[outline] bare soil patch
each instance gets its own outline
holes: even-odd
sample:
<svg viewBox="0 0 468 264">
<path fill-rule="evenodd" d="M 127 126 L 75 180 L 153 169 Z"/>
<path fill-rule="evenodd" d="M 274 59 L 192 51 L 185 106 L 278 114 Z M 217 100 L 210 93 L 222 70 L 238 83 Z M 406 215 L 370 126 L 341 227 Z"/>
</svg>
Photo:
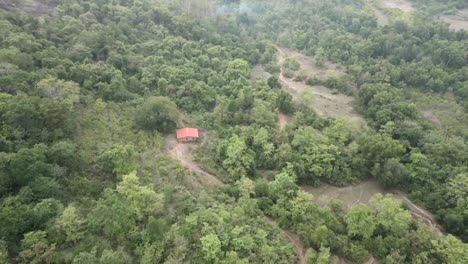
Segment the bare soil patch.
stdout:
<svg viewBox="0 0 468 264">
<path fill-rule="evenodd" d="M 339 187 L 328 185 L 323 185 L 319 187 L 306 186 L 302 186 L 302 190 L 314 195 L 315 200 L 319 205 L 326 206 L 333 199 L 337 199 L 341 200 L 348 210 L 352 207 L 358 204 L 364 204 L 369 205 L 372 197 L 380 192 L 382 195 L 391 194 L 394 198 L 406 203 L 412 215 L 416 218 L 431 226 L 436 233 L 440 235 L 442 234 L 442 229 L 437 223 L 434 216 L 429 212 L 413 203 L 404 193 L 397 191 L 392 192 L 384 189 L 382 185 L 375 180 L 371 179 L 360 183 L 356 185 L 352 185 L 344 187 Z"/>
<path fill-rule="evenodd" d="M 434 112 L 429 110 L 428 110 L 420 112 L 422 113 L 420 114 L 429 121 L 438 127 L 442 126 L 441 125 L 441 121 L 440 120 Z"/>
<path fill-rule="evenodd" d="M 283 76 L 283 70 L 282 68 L 279 78 L 280 80 L 292 95 L 297 99 L 299 99 L 304 91 L 311 92 L 314 97 L 311 107 L 318 115 L 325 118 L 332 117 L 344 117 L 352 123 L 365 124 L 365 121 L 361 115 L 353 109 L 354 98 L 343 94 L 334 93 L 331 89 L 323 86 L 310 86 L 306 85 L 305 81 L 297 82 Z M 337 76 L 345 74 L 343 70 L 339 68 L 336 64 L 326 63 L 324 68 L 317 67 L 313 58 L 304 55 L 291 49 L 283 48 L 278 47 L 279 54 L 278 61 L 279 65 L 283 65 L 284 61 L 288 58 L 294 57 L 300 64 L 302 69 L 311 77 L 315 77 L 323 80 L 332 76 Z"/>
<path fill-rule="evenodd" d="M 423 118 L 434 124 L 434 126 L 440 129 L 440 131 L 448 137 L 457 136 L 463 136 L 468 126 L 468 114 L 464 112 L 463 106 L 458 103 L 454 95 L 450 92 L 443 95 L 437 94 L 427 94 L 415 93 L 411 95 L 411 100 L 415 102 L 418 110 Z"/>
<path fill-rule="evenodd" d="M 305 70 L 305 72 L 322 80 L 324 80 L 329 77 L 342 75 L 346 73 L 342 70 L 339 65 L 332 63 L 326 62 L 323 68 L 317 66 L 314 58 L 307 56 L 296 51 L 292 49 L 280 47 L 277 47 L 279 52 L 279 65 L 282 66 L 284 62 L 287 58 L 294 58 L 300 63 L 301 69 Z"/>
<path fill-rule="evenodd" d="M 285 128 L 285 127 L 291 120 L 292 119 L 291 116 L 289 116 L 283 113 L 279 112 L 278 117 L 278 125 L 281 131 L 282 130 Z"/>
<path fill-rule="evenodd" d="M 59 1 L 57 0 L 24 0 L 20 1 L 6 0 L 0 0 L 0 9 L 3 9 L 9 12 L 15 12 L 22 13 L 34 16 L 39 16 L 49 14 L 53 12 L 54 8 L 58 5 Z"/>
<path fill-rule="evenodd" d="M 463 30 L 468 31 L 468 7 L 467 9 L 463 9 L 458 11 L 456 14 L 452 15 L 448 15 L 440 16 L 440 20 L 444 22 L 449 24 L 450 29 L 457 31 L 459 30 Z"/>
<path fill-rule="evenodd" d="M 251 80 L 266 80 L 271 77 L 271 74 L 266 71 L 262 65 L 255 65 L 252 70 L 251 73 Z"/>
<path fill-rule="evenodd" d="M 169 135 L 166 139 L 166 149 L 169 154 L 175 159 L 179 161 L 184 167 L 193 172 L 195 176 L 197 181 L 203 185 L 220 186 L 224 184 L 214 175 L 208 173 L 199 167 L 199 165 L 194 161 L 192 153 L 190 149 L 192 147 L 196 147 L 196 144 L 190 143 L 178 143 L 178 142 L 174 135 Z"/>
<path fill-rule="evenodd" d="M 406 13 L 407 12 L 413 12 L 414 10 L 412 3 L 406 0 L 385 0 L 383 1 L 383 5 L 385 8 L 389 8 L 398 9 Z"/>
<path fill-rule="evenodd" d="M 378 25 L 383 27 L 384 26 L 389 25 L 389 19 L 382 11 L 377 8 L 372 6 L 371 9 L 372 9 L 374 13 L 377 18 L 377 23 Z"/>
</svg>

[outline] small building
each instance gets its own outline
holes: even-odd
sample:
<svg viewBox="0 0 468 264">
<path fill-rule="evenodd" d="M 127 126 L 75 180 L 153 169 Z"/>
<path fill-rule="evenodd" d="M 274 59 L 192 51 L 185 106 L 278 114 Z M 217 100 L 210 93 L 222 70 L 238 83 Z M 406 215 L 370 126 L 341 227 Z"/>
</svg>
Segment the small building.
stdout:
<svg viewBox="0 0 468 264">
<path fill-rule="evenodd" d="M 176 133 L 177 135 L 177 140 L 181 143 L 197 141 L 199 137 L 199 133 L 197 128 L 180 128 L 182 129 L 177 129 Z"/>
</svg>

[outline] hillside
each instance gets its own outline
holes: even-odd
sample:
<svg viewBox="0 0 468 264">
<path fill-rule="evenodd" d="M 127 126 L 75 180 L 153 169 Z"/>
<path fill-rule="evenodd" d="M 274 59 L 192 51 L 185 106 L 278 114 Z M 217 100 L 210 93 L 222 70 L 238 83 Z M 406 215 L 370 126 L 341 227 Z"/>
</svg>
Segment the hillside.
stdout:
<svg viewBox="0 0 468 264">
<path fill-rule="evenodd" d="M 331 263 L 468 263 L 468 80 L 467 31 L 452 29 L 434 16 L 442 4 L 435 0 L 423 8 L 419 1 L 259 0 L 162 0 L 0 1 L 0 126 L 0 263 L 126 264 L 131 263 Z M 198 128 L 198 140 L 188 143 L 177 142 L 176 128 Z M 449 7 L 460 8 L 454 0 Z"/>
<path fill-rule="evenodd" d="M 33 16 L 38 16 L 48 14 L 50 14 L 53 10 L 58 4 L 60 0 L 4 0 L 0 0 L 0 8 L 8 12 L 14 12 L 21 13 Z"/>
</svg>

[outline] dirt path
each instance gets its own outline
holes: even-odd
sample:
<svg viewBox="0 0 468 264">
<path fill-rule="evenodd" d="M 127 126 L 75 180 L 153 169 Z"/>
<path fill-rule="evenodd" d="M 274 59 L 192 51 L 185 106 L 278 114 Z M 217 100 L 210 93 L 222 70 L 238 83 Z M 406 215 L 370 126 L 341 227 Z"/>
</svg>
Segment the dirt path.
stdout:
<svg viewBox="0 0 468 264">
<path fill-rule="evenodd" d="M 407 195 L 400 191 L 390 192 L 386 190 L 375 180 L 371 179 L 358 184 L 344 187 L 337 187 L 329 185 L 323 185 L 319 187 L 306 186 L 302 186 L 302 190 L 313 194 L 316 202 L 320 205 L 325 206 L 333 199 L 338 199 L 342 201 L 348 210 L 355 205 L 360 203 L 369 205 L 372 197 L 380 192 L 382 195 L 391 194 L 394 198 L 406 203 L 413 217 L 419 219 L 432 227 L 435 232 L 439 235 L 443 234 L 441 226 L 437 224 L 433 215 L 429 212 L 413 203 L 407 196 Z"/>
<path fill-rule="evenodd" d="M 214 175 L 208 173 L 199 167 L 197 163 L 194 161 L 193 156 L 189 148 L 195 146 L 189 143 L 183 144 L 178 143 L 177 139 L 173 135 L 169 135 L 166 139 L 166 149 L 169 154 L 174 158 L 179 161 L 180 161 L 183 166 L 194 173 L 197 178 L 196 180 L 203 185 L 220 186 L 224 184 Z"/>
<path fill-rule="evenodd" d="M 288 230 L 286 230 L 282 229 L 285 236 L 294 246 L 298 257 L 298 264 L 307 264 L 306 255 L 306 248 L 305 246 L 300 239 L 298 235 Z M 277 223 L 270 218 L 266 216 L 265 217 L 266 221 L 271 225 L 276 226 L 278 226 Z"/>
<path fill-rule="evenodd" d="M 278 125 L 281 131 L 282 130 L 283 130 L 287 124 L 291 121 L 291 117 L 283 113 L 279 112 L 278 117 Z"/>
<path fill-rule="evenodd" d="M 353 107 L 354 98 L 343 94 L 335 94 L 329 89 L 323 86 L 313 86 L 313 87 L 306 85 L 305 81 L 301 82 L 297 82 L 285 77 L 284 78 L 282 66 L 286 59 L 293 57 L 300 63 L 301 67 L 306 73 L 319 79 L 324 80 L 332 76 L 337 76 L 345 74 L 336 64 L 327 63 L 323 69 L 316 66 L 314 59 L 291 49 L 277 47 L 279 54 L 278 59 L 278 63 L 281 68 L 279 79 L 285 87 L 293 96 L 296 100 L 301 98 L 301 94 L 305 91 L 310 92 L 314 97 L 311 107 L 318 115 L 325 118 L 332 117 L 344 117 L 352 122 L 360 125 L 365 124 L 365 121 L 360 114 L 355 111 Z"/>
<path fill-rule="evenodd" d="M 442 232 L 443 228 L 437 223 L 433 214 L 422 208 L 413 203 L 407 196 L 407 195 L 399 191 L 396 191 L 396 192 L 392 194 L 397 198 L 404 201 L 408 206 L 413 216 L 425 222 L 429 225 L 436 231 L 438 235 L 442 236 L 444 233 Z"/>
</svg>

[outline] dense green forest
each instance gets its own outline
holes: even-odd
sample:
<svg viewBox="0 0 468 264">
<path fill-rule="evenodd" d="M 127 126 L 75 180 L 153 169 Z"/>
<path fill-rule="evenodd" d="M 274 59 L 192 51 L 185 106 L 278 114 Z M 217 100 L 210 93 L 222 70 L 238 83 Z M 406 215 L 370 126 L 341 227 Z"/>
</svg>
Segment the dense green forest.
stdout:
<svg viewBox="0 0 468 264">
<path fill-rule="evenodd" d="M 61 0 L 44 15 L 16 10 L 0 11 L 0 263 L 299 263 L 411 263 L 468 263 L 468 31 L 453 31 L 433 15 L 468 8 L 465 0 L 414 0 L 415 11 L 408 13 L 383 7 L 382 1 L 314 0 L 175 0 Z M 322 117 L 311 107 L 318 99 L 306 93 L 295 95 L 286 88 L 282 78 L 326 87 L 335 93 L 354 98 L 353 107 L 367 124 L 357 127 L 346 117 Z M 368 181 L 375 181 L 393 195 L 377 194 L 365 204 L 356 202 L 349 207 L 342 200 L 332 199 L 323 205 L 306 189 L 324 186 L 351 186 Z M 170 153 L 175 129 L 184 126 L 199 127 L 202 139 L 186 147 L 198 165 L 189 166 Z M 294 57 L 279 65 L 279 47 L 288 48 L 314 59 L 317 67 L 323 68 L 332 63 L 342 70 L 342 74 L 321 79 L 311 76 Z M 438 224 L 430 224 L 414 214 L 411 207 L 417 205 L 428 210 Z M 267 78 L 252 78 L 255 67 L 264 68 Z M 425 117 L 428 108 L 439 118 L 434 122 Z M 278 114 L 289 117 L 284 128 L 278 122 Z M 388 23 L 379 25 L 378 11 L 385 15 Z M 394 198 L 402 193 L 415 204 Z"/>
</svg>

